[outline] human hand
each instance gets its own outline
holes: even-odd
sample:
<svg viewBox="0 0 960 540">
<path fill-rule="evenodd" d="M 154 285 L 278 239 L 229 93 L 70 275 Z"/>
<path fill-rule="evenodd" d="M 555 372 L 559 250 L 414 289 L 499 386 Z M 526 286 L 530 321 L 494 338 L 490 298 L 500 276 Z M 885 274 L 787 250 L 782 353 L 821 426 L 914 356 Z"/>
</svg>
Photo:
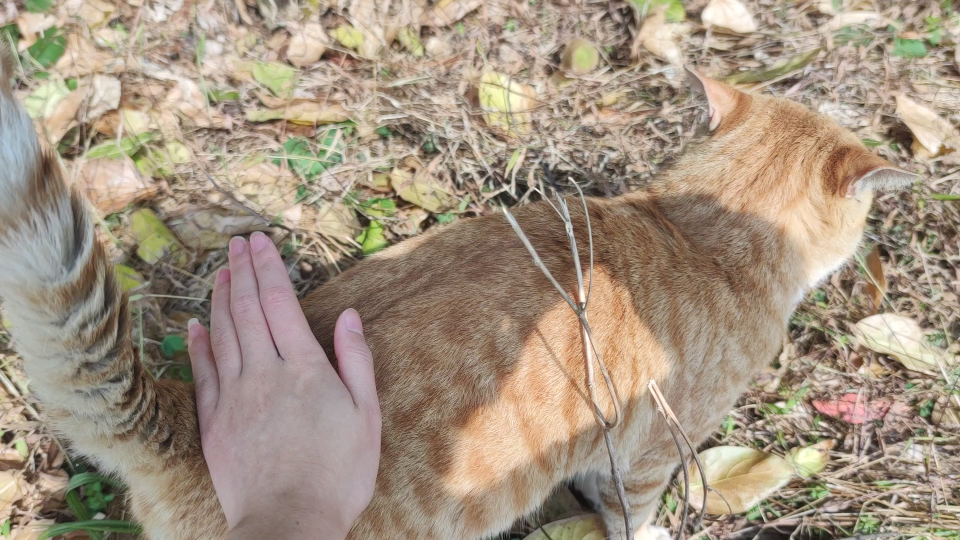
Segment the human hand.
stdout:
<svg viewBox="0 0 960 540">
<path fill-rule="evenodd" d="M 189 323 L 189 350 L 196 386 L 198 416 L 204 455 L 232 537 L 344 538 L 372 497 L 379 462 L 381 419 L 375 386 L 371 353 L 364 340 L 359 315 L 352 308 L 341 314 L 334 332 L 334 346 L 339 368 L 339 377 L 315 338 L 302 311 L 275 245 L 264 233 L 253 233 L 249 243 L 240 237 L 230 240 L 229 269 L 218 272 L 213 293 L 210 333 L 194 319 Z"/>
</svg>

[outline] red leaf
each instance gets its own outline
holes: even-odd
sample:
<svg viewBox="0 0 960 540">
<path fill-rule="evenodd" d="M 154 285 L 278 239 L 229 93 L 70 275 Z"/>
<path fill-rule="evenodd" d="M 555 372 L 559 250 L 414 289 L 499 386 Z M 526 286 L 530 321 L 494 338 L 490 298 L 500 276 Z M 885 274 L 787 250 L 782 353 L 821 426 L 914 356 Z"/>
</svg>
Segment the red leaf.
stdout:
<svg viewBox="0 0 960 540">
<path fill-rule="evenodd" d="M 844 394 L 840 399 L 822 400 L 814 400 L 813 405 L 816 410 L 825 415 L 837 418 L 852 424 L 862 424 L 867 421 L 882 419 L 891 407 L 892 401 L 887 398 L 883 398 L 871 401 L 855 392 Z"/>
</svg>

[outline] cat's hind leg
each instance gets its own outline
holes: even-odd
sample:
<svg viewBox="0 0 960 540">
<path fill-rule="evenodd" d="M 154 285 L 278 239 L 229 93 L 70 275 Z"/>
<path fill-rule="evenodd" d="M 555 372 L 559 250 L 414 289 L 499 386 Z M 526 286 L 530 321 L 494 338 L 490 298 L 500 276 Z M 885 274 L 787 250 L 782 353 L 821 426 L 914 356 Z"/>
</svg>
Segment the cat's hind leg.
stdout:
<svg viewBox="0 0 960 540">
<path fill-rule="evenodd" d="M 671 536 L 668 530 L 653 524 L 656 510 L 662 494 L 677 463 L 675 452 L 662 455 L 649 457 L 633 464 L 629 471 L 624 471 L 622 479 L 630 508 L 635 540 L 669 540 Z M 610 539 L 626 539 L 621 503 L 612 476 L 605 474 L 598 478 L 598 509 Z"/>
</svg>

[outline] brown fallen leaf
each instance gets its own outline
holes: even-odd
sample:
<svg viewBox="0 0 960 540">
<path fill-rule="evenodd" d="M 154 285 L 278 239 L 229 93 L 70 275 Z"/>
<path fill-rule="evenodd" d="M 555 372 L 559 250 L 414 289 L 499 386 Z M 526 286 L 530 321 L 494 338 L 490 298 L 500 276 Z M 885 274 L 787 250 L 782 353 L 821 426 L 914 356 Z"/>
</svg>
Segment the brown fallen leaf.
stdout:
<svg viewBox="0 0 960 540">
<path fill-rule="evenodd" d="M 14 471 L 0 471 L 0 514 L 6 514 L 13 505 L 23 497 L 23 493 L 18 476 Z"/>
<path fill-rule="evenodd" d="M 870 400 L 856 392 L 850 392 L 836 399 L 822 400 L 813 400 L 813 407 L 822 414 L 840 419 L 851 424 L 862 424 L 869 421 L 882 419 L 891 407 L 892 400 L 888 398 Z"/>
<path fill-rule="evenodd" d="M 66 36 L 66 45 L 64 54 L 57 62 L 55 66 L 56 71 L 63 77 L 81 77 L 97 73 L 107 74 L 122 72 L 125 68 L 125 62 L 122 55 L 117 55 L 112 52 L 99 49 L 88 41 L 78 33 L 72 33 Z"/>
<path fill-rule="evenodd" d="M 931 155 L 935 157 L 951 152 L 960 147 L 960 138 L 951 124 L 932 110 L 903 95 L 896 96 L 897 112 L 903 122 L 909 128 L 915 139 Z"/>
<path fill-rule="evenodd" d="M 55 521 L 51 519 L 32 520 L 29 524 L 14 526 L 11 532 L 11 536 L 10 540 L 38 540 L 45 531 L 51 526 L 55 524 Z"/>
<path fill-rule="evenodd" d="M 321 24 L 315 23 L 307 23 L 298 28 L 292 29 L 292 36 L 286 52 L 287 59 L 290 63 L 299 68 L 305 65 L 312 64 L 318 61 L 326 50 L 327 36 Z"/>
<path fill-rule="evenodd" d="M 83 112 L 83 117 L 82 122 L 87 122 L 98 117 L 107 112 L 117 109 L 119 106 L 121 95 L 121 81 L 115 77 L 97 74 L 93 76 L 89 90 L 89 96 L 86 107 Z"/>
<path fill-rule="evenodd" d="M 851 12 L 841 13 L 834 16 L 825 26 L 826 30 L 831 31 L 837 31 L 845 27 L 866 25 L 871 28 L 878 28 L 886 25 L 886 19 L 878 13 L 871 11 L 855 11 Z"/>
<path fill-rule="evenodd" d="M 348 242 L 356 237 L 363 229 L 354 210 L 341 202 L 323 202 L 319 207 L 309 206 L 305 209 L 301 227 L 312 229 L 327 237 Z"/>
<path fill-rule="evenodd" d="M 116 137 L 120 131 L 122 125 L 123 136 L 137 135 L 158 129 L 158 125 L 150 115 L 146 112 L 135 109 L 122 108 L 117 110 L 108 112 L 101 116 L 93 126 L 96 131 L 109 137 Z"/>
<path fill-rule="evenodd" d="M 185 77 L 177 79 L 177 85 L 170 90 L 165 99 L 167 105 L 177 111 L 181 117 L 199 127 L 225 129 L 232 130 L 232 120 L 223 114 L 211 104 L 209 104 L 203 92 L 197 83 Z"/>
<path fill-rule="evenodd" d="M 865 289 L 866 294 L 873 300 L 874 311 L 880 308 L 885 293 L 887 289 L 887 285 L 883 270 L 882 263 L 879 256 L 878 246 L 875 246 L 866 257 L 866 263 L 867 283 Z"/>
<path fill-rule="evenodd" d="M 43 129 L 48 141 L 52 144 L 56 145 L 70 129 L 77 125 L 77 116 L 81 106 L 86 98 L 86 88 L 78 88 L 56 103 L 48 115 L 43 118 L 42 123 Z"/>
<path fill-rule="evenodd" d="M 631 53 L 634 58 L 639 58 L 639 44 L 651 53 L 667 61 L 676 66 L 682 65 L 684 61 L 683 53 L 678 42 L 691 31 L 690 25 L 686 23 L 666 23 L 665 12 L 667 4 L 663 4 L 655 12 L 647 17 L 643 23 L 632 48 Z"/>
<path fill-rule="evenodd" d="M 296 204 L 299 181 L 295 175 L 287 168 L 282 168 L 271 162 L 252 159 L 241 165 L 241 169 L 234 182 L 238 192 L 243 196 L 244 200 L 253 203 L 253 208 L 261 212 L 269 218 L 279 215 Z"/>
<path fill-rule="evenodd" d="M 443 189 L 443 187 L 427 169 L 420 169 L 415 172 L 394 167 L 390 174 L 391 186 L 400 198 L 433 213 L 441 212 L 452 207 L 455 203 L 455 199 Z"/>
<path fill-rule="evenodd" d="M 252 109 L 245 112 L 246 120 L 253 122 L 262 122 L 276 120 L 285 120 L 296 124 L 307 125 L 315 125 L 344 122 L 350 120 L 350 116 L 340 104 L 327 104 L 307 99 L 295 99 L 283 105 L 267 109 Z"/>
<path fill-rule="evenodd" d="M 738 0 L 711 0 L 702 13 L 701 18 L 705 26 L 709 27 L 714 26 L 726 29 L 741 34 L 755 32 L 758 28 L 755 18 L 746 5 Z"/>
<path fill-rule="evenodd" d="M 483 5 L 483 0 L 440 0 L 432 9 L 423 14 L 420 23 L 424 26 L 440 27 L 449 25 L 458 21 L 474 10 Z"/>
<path fill-rule="evenodd" d="M 17 20 L 17 28 L 21 36 L 27 37 L 28 36 L 34 37 L 38 34 L 56 25 L 57 21 L 56 17 L 48 14 L 23 12 Z"/>
<path fill-rule="evenodd" d="M 81 167 L 78 185 L 88 198 L 104 215 L 121 211 L 131 204 L 155 196 L 160 190 L 151 180 L 141 175 L 133 161 L 125 156 L 119 159 L 103 158 L 86 161 Z"/>
<path fill-rule="evenodd" d="M 67 0 L 61 7 L 61 12 L 70 17 L 79 17 L 90 29 L 95 29 L 108 21 L 112 14 L 116 12 L 116 6 L 104 0 Z"/>
<path fill-rule="evenodd" d="M 381 49 L 387 44 L 384 21 L 385 11 L 389 10 L 390 2 L 381 0 L 350 0 L 348 11 L 348 19 L 353 26 L 363 37 L 356 48 L 360 55 L 369 59 L 376 59 Z"/>
<path fill-rule="evenodd" d="M 201 251 L 225 248 L 233 236 L 246 234 L 252 232 L 265 230 L 269 224 L 264 218 L 241 211 L 221 208 L 209 208 L 187 213 L 182 217 L 169 223 L 170 228 L 183 243 L 189 247 Z"/>
</svg>

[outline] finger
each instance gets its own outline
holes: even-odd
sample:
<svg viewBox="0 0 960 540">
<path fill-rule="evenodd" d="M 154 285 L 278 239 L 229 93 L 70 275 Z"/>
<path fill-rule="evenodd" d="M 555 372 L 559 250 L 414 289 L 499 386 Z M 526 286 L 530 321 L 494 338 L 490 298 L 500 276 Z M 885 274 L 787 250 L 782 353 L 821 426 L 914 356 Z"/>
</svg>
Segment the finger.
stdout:
<svg viewBox="0 0 960 540">
<path fill-rule="evenodd" d="M 355 404 L 363 411 L 368 414 L 375 414 L 378 418 L 380 413 L 377 395 L 372 354 L 364 338 L 361 320 L 358 313 L 351 308 L 342 313 L 337 322 L 334 334 L 334 347 L 341 379 L 353 398 Z"/>
<path fill-rule="evenodd" d="M 322 348 L 317 341 L 304 315 L 289 278 L 284 264 L 276 247 L 268 237 L 261 232 L 254 232 L 250 238 L 250 245 L 259 291 L 260 303 L 276 347 L 282 358 L 289 360 L 327 361 Z"/>
<path fill-rule="evenodd" d="M 195 318 L 188 321 L 189 342 L 188 349 L 195 383 L 195 387 L 198 417 L 202 431 L 216 408 L 219 396 L 219 380 L 210 341 L 210 336 L 206 329 Z"/>
<path fill-rule="evenodd" d="M 210 333 L 211 337 L 211 345 L 221 388 L 225 385 L 239 377 L 241 369 L 241 352 L 237 335 L 230 309 L 231 303 L 231 272 L 227 269 L 222 269 L 218 272 L 215 282 L 212 298 L 211 321 Z"/>
<path fill-rule="evenodd" d="M 273 362 L 279 358 L 268 328 L 260 302 L 257 279 L 252 262 L 249 246 L 243 238 L 235 237 L 229 243 L 229 255 L 231 274 L 231 314 L 235 324 L 240 345 L 242 361 L 241 374 L 248 366 L 261 365 L 268 361 Z"/>
</svg>

